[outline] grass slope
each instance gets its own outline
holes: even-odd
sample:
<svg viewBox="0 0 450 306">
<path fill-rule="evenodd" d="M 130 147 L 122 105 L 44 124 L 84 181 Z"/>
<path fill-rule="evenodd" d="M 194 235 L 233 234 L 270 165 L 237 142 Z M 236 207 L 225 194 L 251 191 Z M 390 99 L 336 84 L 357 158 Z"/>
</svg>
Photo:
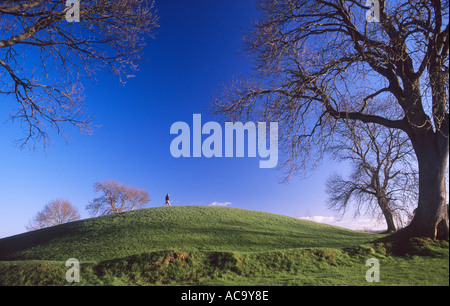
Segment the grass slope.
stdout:
<svg viewBox="0 0 450 306">
<path fill-rule="evenodd" d="M 294 218 L 262 212 L 225 207 L 180 206 L 167 208 L 162 207 L 145 209 L 113 215 L 82 220 L 6 238 L 0 240 L 0 260 L 66 260 L 73 257 L 85 261 L 96 261 L 128 256 L 148 252 L 175 249 L 189 251 L 229 251 L 252 252 L 297 248 L 337 248 L 357 245 L 378 239 L 378 235 L 363 233 Z"/>
<path fill-rule="evenodd" d="M 183 206 L 167 208 L 151 208 L 109 216 L 82 220 L 6 238 L 0 240 L 0 285 L 66 285 L 65 276 L 67 269 L 64 262 L 69 258 L 78 258 L 81 263 L 81 285 L 140 285 L 183 284 L 218 285 L 425 285 L 449 285 L 449 260 L 448 243 L 418 239 L 400 245 L 386 239 L 380 243 L 379 238 L 391 238 L 384 235 L 357 232 L 340 228 L 268 213 L 223 207 L 212 207 Z M 366 259 L 375 257 L 379 259 L 381 268 L 381 283 L 366 283 Z"/>
</svg>

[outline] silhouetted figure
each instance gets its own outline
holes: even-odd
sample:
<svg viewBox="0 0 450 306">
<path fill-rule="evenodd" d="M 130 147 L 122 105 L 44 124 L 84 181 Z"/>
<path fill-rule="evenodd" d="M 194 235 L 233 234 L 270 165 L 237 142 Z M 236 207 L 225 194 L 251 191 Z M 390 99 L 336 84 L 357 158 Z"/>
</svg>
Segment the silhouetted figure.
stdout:
<svg viewBox="0 0 450 306">
<path fill-rule="evenodd" d="M 167 194 L 165 198 L 165 202 L 164 207 L 165 207 L 167 203 L 169 207 L 171 206 L 170 203 L 169 198 L 169 194 Z"/>
</svg>

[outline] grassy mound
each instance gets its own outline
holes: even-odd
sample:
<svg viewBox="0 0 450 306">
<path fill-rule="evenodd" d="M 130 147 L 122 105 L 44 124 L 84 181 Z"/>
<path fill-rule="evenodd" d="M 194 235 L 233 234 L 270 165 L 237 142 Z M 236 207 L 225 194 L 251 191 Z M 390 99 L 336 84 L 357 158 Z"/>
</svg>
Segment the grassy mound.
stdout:
<svg viewBox="0 0 450 306">
<path fill-rule="evenodd" d="M 6 238 L 0 240 L 0 285 L 68 285 L 65 279 L 67 268 L 64 262 L 71 257 L 80 260 L 81 282 L 73 285 L 146 285 L 185 284 L 218 285 L 449 285 L 449 250 L 447 242 L 419 239 L 397 242 L 390 236 L 358 232 L 283 216 L 234 208 L 185 206 L 179 207 L 146 209 L 109 216 L 82 220 Z M 381 269 L 381 283 L 367 283 L 365 276 L 368 268 L 365 264 L 368 258 L 378 258 Z"/>
<path fill-rule="evenodd" d="M 314 248 L 318 247 L 333 248 L 349 247 L 376 240 L 380 235 L 358 232 L 331 226 L 268 213 L 227 207 L 180 206 L 168 208 L 152 208 L 95 218 L 87 219 L 0 239 L 0 260 L 66 260 L 74 257 L 82 261 L 97 261 L 117 258 L 156 251 L 176 249 L 188 251 L 203 251 L 254 252 L 300 248 Z"/>
</svg>

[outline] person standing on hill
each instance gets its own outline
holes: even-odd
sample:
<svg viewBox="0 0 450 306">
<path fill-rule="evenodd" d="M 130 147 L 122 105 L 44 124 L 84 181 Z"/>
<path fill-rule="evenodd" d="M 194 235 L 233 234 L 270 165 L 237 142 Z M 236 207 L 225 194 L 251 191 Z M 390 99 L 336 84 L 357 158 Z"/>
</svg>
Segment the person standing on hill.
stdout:
<svg viewBox="0 0 450 306">
<path fill-rule="evenodd" d="M 167 194 L 165 198 L 165 202 L 164 207 L 165 207 L 167 203 L 169 207 L 171 206 L 170 203 L 169 198 L 169 194 Z"/>
</svg>

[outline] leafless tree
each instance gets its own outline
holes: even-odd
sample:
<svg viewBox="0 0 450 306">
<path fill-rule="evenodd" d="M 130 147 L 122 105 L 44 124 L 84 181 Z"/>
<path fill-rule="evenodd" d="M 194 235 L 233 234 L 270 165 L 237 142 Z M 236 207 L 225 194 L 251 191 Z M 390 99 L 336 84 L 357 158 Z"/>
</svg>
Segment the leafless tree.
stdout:
<svg viewBox="0 0 450 306">
<path fill-rule="evenodd" d="M 232 120 L 253 117 L 257 120 L 279 121 L 280 146 L 285 154 L 283 163 L 289 174 L 307 169 L 319 162 L 325 150 L 333 141 L 336 125 L 340 120 L 348 119 L 377 124 L 387 128 L 403 130 L 408 135 L 418 160 L 419 176 L 419 194 L 418 207 L 413 220 L 404 232 L 411 236 L 420 236 L 448 239 L 449 220 L 446 206 L 445 171 L 448 162 L 449 144 L 448 64 L 449 60 L 449 9 L 448 0 L 416 0 L 376 1 L 379 6 L 379 22 L 368 22 L 366 15 L 370 8 L 359 0 L 258 0 L 260 16 L 245 36 L 246 52 L 255 65 L 254 76 L 235 79 L 211 100 L 216 112 Z M 391 101 L 392 114 L 402 113 L 401 117 L 374 113 L 380 101 Z"/>
<path fill-rule="evenodd" d="M 26 227 L 30 231 L 61 224 L 73 221 L 80 219 L 80 216 L 76 207 L 75 208 L 69 200 L 60 199 L 56 199 L 51 201 L 45 205 L 44 209 L 36 214 L 36 215 L 29 223 Z"/>
<path fill-rule="evenodd" d="M 338 174 L 334 174 L 327 180 L 326 191 L 328 195 L 327 206 L 336 211 L 344 214 L 349 207 L 353 205 L 355 218 L 361 214 L 367 214 L 380 220 L 384 218 L 387 226 L 387 231 L 394 231 L 398 228 L 402 228 L 410 222 L 417 204 L 418 188 L 418 176 L 413 149 L 406 134 L 400 130 L 394 129 L 388 129 L 372 123 L 365 123 L 349 120 L 344 123 L 342 127 L 337 128 L 336 133 L 341 136 L 330 149 L 332 156 L 341 161 L 348 161 L 352 170 L 348 180 Z"/>
<path fill-rule="evenodd" d="M 83 104 L 84 100 L 83 89 L 86 80 L 94 80 L 97 71 L 103 69 L 116 76 L 123 82 L 136 71 L 141 60 L 146 36 L 152 36 L 157 26 L 158 19 L 156 15 L 153 0 L 79 0 L 79 22 L 74 22 L 75 6 L 66 6 L 66 0 L 5 0 L 0 2 L 0 93 L 11 96 L 16 103 L 16 108 L 10 115 L 11 121 L 18 120 L 21 124 L 25 133 L 23 138 L 18 141 L 21 147 L 28 146 L 35 148 L 36 144 L 42 142 L 44 147 L 51 143 L 50 131 L 56 132 L 66 138 L 70 126 L 74 126 L 83 132 L 90 133 L 95 127 L 91 118 L 86 114 Z"/>
<path fill-rule="evenodd" d="M 99 216 L 113 214 L 142 208 L 150 201 L 148 192 L 144 189 L 140 189 L 120 183 L 116 181 L 111 181 L 102 181 L 94 183 L 94 191 L 102 193 L 101 196 L 96 198 L 87 205 L 86 209 L 94 216 Z"/>
</svg>

